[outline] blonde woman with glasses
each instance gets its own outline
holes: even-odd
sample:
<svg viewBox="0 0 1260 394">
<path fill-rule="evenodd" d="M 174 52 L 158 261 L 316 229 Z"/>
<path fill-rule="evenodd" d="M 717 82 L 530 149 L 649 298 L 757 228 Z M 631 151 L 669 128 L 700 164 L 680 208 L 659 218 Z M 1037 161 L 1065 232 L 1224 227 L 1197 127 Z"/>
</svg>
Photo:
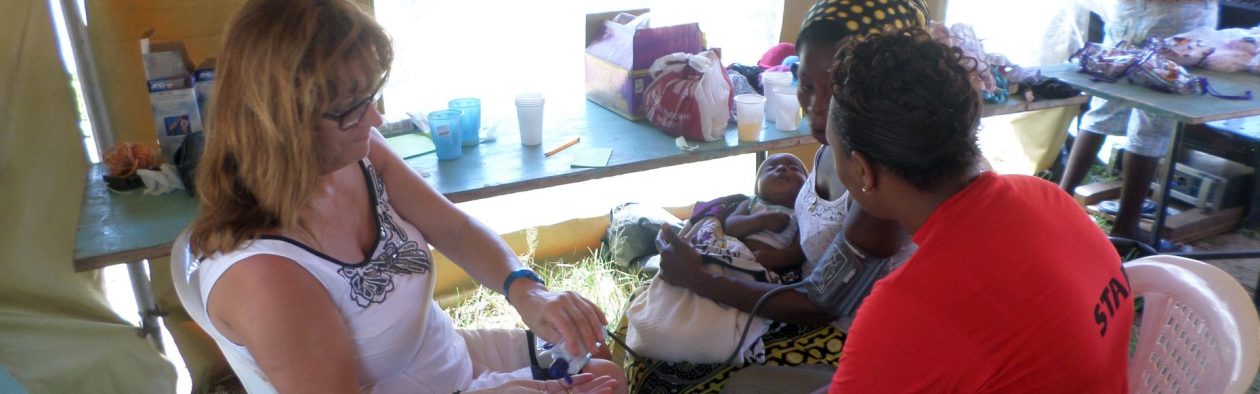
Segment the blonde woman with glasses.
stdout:
<svg viewBox="0 0 1260 394">
<path fill-rule="evenodd" d="M 592 360 L 581 374 L 560 380 L 530 366 L 532 333 L 553 343 L 563 339 L 572 354 L 601 342 L 605 316 L 592 302 L 574 293 L 550 291 L 534 273 L 524 268 L 504 242 L 488 228 L 456 208 L 391 151 L 374 128 L 383 121 L 375 105 L 390 68 L 393 54 L 389 37 L 372 18 L 345 0 L 252 0 L 230 20 L 221 54 L 205 150 L 196 179 L 202 207 L 190 230 L 190 246 L 198 260 L 189 264 L 190 283 L 199 293 L 212 323 L 206 328 L 223 350 L 251 362 L 265 379 L 244 382 L 249 391 L 311 392 L 454 392 L 464 390 L 527 392 L 624 392 L 620 369 L 607 360 Z M 432 297 L 436 274 L 430 245 L 436 247 L 479 282 L 501 290 L 532 330 L 457 330 Z"/>
</svg>

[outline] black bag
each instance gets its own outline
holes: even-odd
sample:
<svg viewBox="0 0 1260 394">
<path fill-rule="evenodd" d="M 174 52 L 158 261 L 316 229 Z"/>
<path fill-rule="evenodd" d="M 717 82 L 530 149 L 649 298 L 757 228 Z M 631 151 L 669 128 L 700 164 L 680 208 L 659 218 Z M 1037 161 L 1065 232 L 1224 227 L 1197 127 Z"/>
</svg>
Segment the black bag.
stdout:
<svg viewBox="0 0 1260 394">
<path fill-rule="evenodd" d="M 195 196 L 195 171 L 204 149 L 204 132 L 195 132 L 186 135 L 180 146 L 173 155 L 172 160 L 179 176 L 184 185 L 186 190 L 190 196 Z"/>
</svg>

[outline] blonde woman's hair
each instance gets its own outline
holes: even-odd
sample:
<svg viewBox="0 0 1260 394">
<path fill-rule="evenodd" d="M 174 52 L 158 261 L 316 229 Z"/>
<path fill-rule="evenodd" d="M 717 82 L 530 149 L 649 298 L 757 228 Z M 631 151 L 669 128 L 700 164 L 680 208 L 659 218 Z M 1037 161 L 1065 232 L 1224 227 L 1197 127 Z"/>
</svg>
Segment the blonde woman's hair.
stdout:
<svg viewBox="0 0 1260 394">
<path fill-rule="evenodd" d="M 370 94 L 388 74 L 393 55 L 389 36 L 372 18 L 347 0 L 250 0 L 231 18 L 219 57 L 213 99 L 207 127 L 205 151 L 197 169 L 196 188 L 202 208 L 190 229 L 192 251 L 202 256 L 234 250 L 245 241 L 258 238 L 263 232 L 284 229 L 309 233 L 299 215 L 320 176 L 313 133 L 322 114 L 343 109 L 331 107 Z"/>
</svg>

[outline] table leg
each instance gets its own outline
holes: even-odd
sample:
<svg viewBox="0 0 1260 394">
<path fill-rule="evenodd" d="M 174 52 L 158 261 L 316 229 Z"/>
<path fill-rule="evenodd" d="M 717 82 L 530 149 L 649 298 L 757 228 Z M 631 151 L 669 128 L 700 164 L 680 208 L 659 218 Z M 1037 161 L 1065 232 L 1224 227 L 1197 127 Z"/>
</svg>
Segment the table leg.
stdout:
<svg viewBox="0 0 1260 394">
<path fill-rule="evenodd" d="M 137 305 L 141 318 L 140 334 L 149 338 L 159 352 L 164 353 L 163 341 L 160 328 L 157 319 L 161 314 L 155 300 L 146 267 L 147 260 L 127 263 L 127 267 Z"/>
<path fill-rule="evenodd" d="M 1161 243 L 1162 235 L 1167 215 L 1166 210 L 1169 203 L 1170 195 L 1174 177 L 1174 171 L 1178 152 L 1184 132 L 1185 126 L 1184 122 L 1177 121 L 1171 139 L 1172 143 L 1170 147 L 1169 153 L 1165 159 L 1165 168 L 1163 176 L 1160 180 L 1161 188 L 1160 197 L 1158 201 L 1155 224 L 1152 230 L 1153 237 L 1152 246 L 1158 251 Z"/>
</svg>

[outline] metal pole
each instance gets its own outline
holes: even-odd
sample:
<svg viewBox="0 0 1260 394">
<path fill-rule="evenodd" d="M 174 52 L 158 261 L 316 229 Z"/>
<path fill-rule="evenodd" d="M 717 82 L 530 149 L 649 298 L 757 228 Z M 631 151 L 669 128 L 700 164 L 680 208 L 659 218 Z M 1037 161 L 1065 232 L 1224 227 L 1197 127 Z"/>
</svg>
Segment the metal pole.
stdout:
<svg viewBox="0 0 1260 394">
<path fill-rule="evenodd" d="M 146 267 L 146 260 L 127 263 L 127 268 L 141 319 L 140 334 L 149 338 L 159 352 L 165 354 L 161 332 L 157 319 L 161 314 L 155 301 Z"/>
<path fill-rule="evenodd" d="M 89 121 L 92 126 L 97 150 L 101 154 L 115 142 L 115 136 L 110 123 L 108 113 L 104 105 L 105 101 L 100 85 L 100 79 L 88 37 L 86 21 L 80 18 L 81 13 L 76 0 L 60 0 L 63 16 L 71 42 L 71 49 L 76 63 L 78 79 L 80 83 Z"/>
<path fill-rule="evenodd" d="M 1195 252 L 1168 253 L 1168 255 L 1178 256 L 1196 260 L 1209 260 L 1232 259 L 1255 259 L 1260 258 L 1260 249 L 1254 249 L 1252 250 L 1246 250 L 1224 251 L 1215 252 L 1211 251 Z"/>
<path fill-rule="evenodd" d="M 1171 189 L 1175 178 L 1174 173 L 1176 162 L 1177 154 L 1180 148 L 1181 142 L 1184 132 L 1185 126 L 1184 122 L 1177 121 L 1171 137 L 1172 143 L 1169 153 L 1165 158 L 1166 163 L 1163 176 L 1161 180 L 1161 189 L 1155 223 L 1153 230 L 1153 247 L 1158 250 L 1167 215 L 1166 212 L 1169 201 Z"/>
</svg>

